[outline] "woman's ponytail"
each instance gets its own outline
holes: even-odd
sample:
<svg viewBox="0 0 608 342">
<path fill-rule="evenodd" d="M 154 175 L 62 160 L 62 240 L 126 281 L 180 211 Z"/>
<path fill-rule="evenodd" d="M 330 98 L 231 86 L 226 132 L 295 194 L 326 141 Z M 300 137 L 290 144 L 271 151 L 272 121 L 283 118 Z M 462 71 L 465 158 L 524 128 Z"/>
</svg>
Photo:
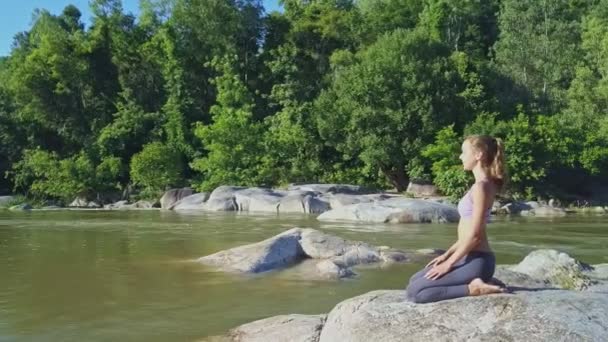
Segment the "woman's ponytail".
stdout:
<svg viewBox="0 0 608 342">
<path fill-rule="evenodd" d="M 507 181 L 506 161 L 505 157 L 504 144 L 500 138 L 494 138 L 496 146 L 496 152 L 494 158 L 491 163 L 489 169 L 491 177 L 493 178 L 501 190 L 504 186 Z"/>
</svg>

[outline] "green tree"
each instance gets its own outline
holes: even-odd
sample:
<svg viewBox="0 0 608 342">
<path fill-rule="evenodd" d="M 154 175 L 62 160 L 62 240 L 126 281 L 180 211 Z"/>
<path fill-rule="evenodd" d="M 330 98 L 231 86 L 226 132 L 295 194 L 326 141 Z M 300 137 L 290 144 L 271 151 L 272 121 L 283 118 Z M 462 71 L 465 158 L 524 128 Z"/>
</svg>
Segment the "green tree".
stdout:
<svg viewBox="0 0 608 342">
<path fill-rule="evenodd" d="M 322 94 L 319 100 L 319 129 L 321 136 L 347 158 L 358 158 L 371 170 L 378 168 L 399 191 L 404 191 L 413 172 L 421 168 L 420 152 L 425 145 L 431 142 L 436 132 L 445 124 L 456 121 L 464 122 L 467 115 L 466 105 L 459 95 L 466 87 L 451 58 L 449 49 L 440 42 L 432 39 L 423 31 L 410 31 L 399 30 L 385 36 L 357 55 L 358 62 L 337 75 L 331 88 Z"/>
<path fill-rule="evenodd" d="M 153 142 L 144 146 L 141 152 L 135 154 L 131 160 L 130 171 L 131 179 L 135 185 L 142 187 L 145 195 L 157 195 L 168 187 L 181 185 L 182 178 L 183 162 L 181 154 L 172 147 L 159 142 Z"/>
<path fill-rule="evenodd" d="M 195 133 L 201 140 L 208 153 L 205 157 L 195 159 L 191 165 L 193 169 L 202 173 L 203 181 L 197 186 L 201 189 L 208 190 L 223 184 L 246 185 L 253 185 L 268 184 L 269 180 L 260 172 L 263 168 L 262 161 L 264 155 L 263 134 L 263 125 L 254 121 L 252 116 L 253 100 L 242 80 L 233 68 L 233 59 L 228 58 L 223 60 L 216 60 L 214 64 L 222 74 L 213 81 L 218 90 L 217 103 L 211 109 L 213 124 L 206 126 L 199 123 Z"/>
</svg>

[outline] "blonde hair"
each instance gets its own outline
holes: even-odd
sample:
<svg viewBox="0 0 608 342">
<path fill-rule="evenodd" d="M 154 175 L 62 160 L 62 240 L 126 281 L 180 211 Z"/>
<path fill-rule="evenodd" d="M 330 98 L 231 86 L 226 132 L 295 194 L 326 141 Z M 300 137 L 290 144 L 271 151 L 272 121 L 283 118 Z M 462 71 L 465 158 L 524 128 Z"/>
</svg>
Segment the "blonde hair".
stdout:
<svg viewBox="0 0 608 342">
<path fill-rule="evenodd" d="M 505 158 L 504 145 L 501 139 L 486 135 L 470 135 L 464 141 L 468 141 L 474 149 L 482 153 L 483 156 L 481 162 L 483 167 L 488 170 L 492 179 L 501 191 L 507 181 L 506 159 Z"/>
</svg>

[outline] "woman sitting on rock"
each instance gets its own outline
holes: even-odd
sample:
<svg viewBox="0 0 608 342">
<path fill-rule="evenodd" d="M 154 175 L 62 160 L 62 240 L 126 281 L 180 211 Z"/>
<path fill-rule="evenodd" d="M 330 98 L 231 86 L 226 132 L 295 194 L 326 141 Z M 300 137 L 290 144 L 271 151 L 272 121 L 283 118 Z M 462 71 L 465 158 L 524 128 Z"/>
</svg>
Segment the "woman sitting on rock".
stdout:
<svg viewBox="0 0 608 342">
<path fill-rule="evenodd" d="M 462 145 L 462 151 L 460 158 L 466 171 L 472 171 L 475 178 L 475 183 L 459 202 L 458 209 L 460 216 L 460 221 L 458 227 L 458 240 L 444 254 L 433 259 L 427 266 L 412 277 L 406 291 L 409 300 L 418 303 L 426 303 L 461 297 L 504 292 L 500 287 L 487 283 L 492 279 L 495 269 L 495 257 L 489 246 L 486 231 L 486 226 L 496 194 L 500 191 L 506 179 L 504 149 L 501 140 L 486 135 L 474 135 L 466 138 Z"/>
</svg>

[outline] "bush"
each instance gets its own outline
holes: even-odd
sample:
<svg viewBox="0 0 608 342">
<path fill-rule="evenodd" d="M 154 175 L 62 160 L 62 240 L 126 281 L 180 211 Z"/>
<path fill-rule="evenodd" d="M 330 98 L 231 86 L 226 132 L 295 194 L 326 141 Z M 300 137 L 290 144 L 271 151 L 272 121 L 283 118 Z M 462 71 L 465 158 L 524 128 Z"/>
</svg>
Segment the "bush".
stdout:
<svg viewBox="0 0 608 342">
<path fill-rule="evenodd" d="M 173 148 L 165 145 L 159 142 L 154 142 L 144 146 L 141 152 L 134 155 L 131 160 L 130 175 L 134 184 L 142 187 L 144 191 L 155 192 L 161 191 L 170 186 L 178 186 L 182 180 L 181 172 L 183 167 L 183 163 L 181 154 Z"/>
</svg>

